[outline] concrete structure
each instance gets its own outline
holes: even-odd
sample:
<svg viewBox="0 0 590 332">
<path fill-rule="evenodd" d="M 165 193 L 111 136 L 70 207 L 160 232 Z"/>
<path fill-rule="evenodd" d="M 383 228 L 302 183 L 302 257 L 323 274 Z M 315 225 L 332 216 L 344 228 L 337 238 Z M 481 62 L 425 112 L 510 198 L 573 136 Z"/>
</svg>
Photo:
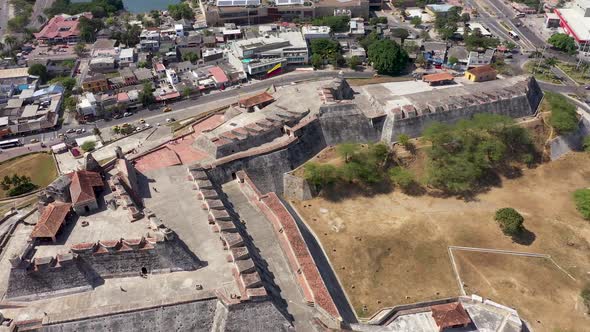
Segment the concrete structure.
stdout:
<svg viewBox="0 0 590 332">
<path fill-rule="evenodd" d="M 326 26 L 320 26 L 306 25 L 301 28 L 303 36 L 304 36 L 305 40 L 310 40 L 320 38 L 327 39 L 331 38 L 330 33 L 330 27 Z"/>
<path fill-rule="evenodd" d="M 76 108 L 79 114 L 83 116 L 96 116 L 99 108 L 95 95 L 91 92 L 87 92 L 78 98 L 78 102 Z"/>
<path fill-rule="evenodd" d="M 82 83 L 82 87 L 84 91 L 95 92 L 101 92 L 105 91 L 109 89 L 109 84 L 106 76 L 100 72 L 96 74 L 85 77 Z"/>
<path fill-rule="evenodd" d="M 554 13 L 560 18 L 560 25 L 564 30 L 565 32 L 573 37 L 579 45 L 586 44 L 590 39 L 590 31 L 588 27 L 590 27 L 590 1 L 586 0 L 576 0 L 569 3 L 567 7 L 563 8 L 555 8 Z"/>
<path fill-rule="evenodd" d="M 489 65 L 493 62 L 492 61 L 496 50 L 488 49 L 486 51 L 482 53 L 474 52 L 475 51 L 469 52 L 469 56 L 467 60 L 467 68 L 475 67 L 476 66 Z"/>
<path fill-rule="evenodd" d="M 119 66 L 122 67 L 126 67 L 135 62 L 135 50 L 132 48 L 126 48 L 121 50 L 119 57 Z"/>
<path fill-rule="evenodd" d="M 98 199 L 97 194 L 102 188 L 104 184 L 100 174 L 95 172 L 87 171 L 77 171 L 69 175 L 71 176 L 70 195 L 72 202 L 72 208 L 78 215 L 84 215 L 98 209 Z"/>
</svg>

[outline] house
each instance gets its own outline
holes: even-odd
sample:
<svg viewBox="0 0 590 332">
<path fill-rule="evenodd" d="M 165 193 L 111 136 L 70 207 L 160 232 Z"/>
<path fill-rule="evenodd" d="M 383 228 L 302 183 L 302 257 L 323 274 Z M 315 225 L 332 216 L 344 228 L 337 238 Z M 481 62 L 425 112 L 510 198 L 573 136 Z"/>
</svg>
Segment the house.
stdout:
<svg viewBox="0 0 590 332">
<path fill-rule="evenodd" d="M 218 48 L 204 48 L 206 49 L 202 49 L 202 60 L 205 62 L 209 62 L 219 60 L 223 58 L 223 54 L 224 54 L 223 50 Z"/>
<path fill-rule="evenodd" d="M 133 63 L 134 63 L 135 55 L 135 50 L 132 48 L 125 48 L 120 51 L 119 60 L 119 67 L 126 67 Z"/>
<path fill-rule="evenodd" d="M 179 78 L 175 70 L 171 69 L 166 69 L 166 77 L 169 84 L 173 86 L 178 83 L 179 83 Z"/>
<path fill-rule="evenodd" d="M 441 72 L 439 73 L 424 75 L 422 78 L 423 81 L 427 83 L 431 86 L 438 85 L 443 85 L 451 83 L 454 81 L 454 76 L 449 73 L 445 72 Z"/>
<path fill-rule="evenodd" d="M 92 14 L 90 12 L 87 12 L 76 15 L 72 15 L 62 14 L 52 17 L 38 33 L 34 33 L 35 37 L 39 42 L 49 44 L 72 43 L 78 42 L 79 40 L 80 31 L 78 26 L 80 17 L 92 18 Z"/>
<path fill-rule="evenodd" d="M 99 73 L 91 76 L 88 76 L 83 80 L 82 85 L 84 91 L 97 92 L 105 91 L 109 89 L 109 84 L 107 78 L 104 74 Z"/>
<path fill-rule="evenodd" d="M 133 74 L 134 74 L 138 82 L 144 83 L 153 81 L 154 77 L 152 70 L 151 70 L 147 68 L 141 68 L 133 70 Z"/>
<path fill-rule="evenodd" d="M 66 222 L 71 210 L 71 204 L 62 202 L 51 202 L 43 210 L 36 224 L 31 233 L 31 238 L 36 239 L 50 239 L 54 242 L 56 242 L 56 236 L 64 223 Z"/>
<path fill-rule="evenodd" d="M 110 57 L 100 57 L 92 58 L 89 63 L 89 67 L 91 71 L 98 72 L 107 72 L 114 71 L 115 69 L 115 59 L 116 58 L 108 56 Z"/>
<path fill-rule="evenodd" d="M 487 49 L 484 53 L 480 53 L 476 52 L 473 51 L 469 53 L 469 55 L 467 63 L 467 67 L 470 68 L 475 66 L 488 65 L 492 63 L 493 57 L 495 53 L 495 50 L 491 49 Z"/>
<path fill-rule="evenodd" d="M 469 315 L 465 310 L 460 302 L 452 302 L 454 303 L 449 303 L 431 306 L 432 317 L 434 320 L 440 331 L 442 331 L 447 328 L 454 328 L 467 327 L 471 322 Z"/>
<path fill-rule="evenodd" d="M 483 65 L 470 69 L 465 72 L 465 78 L 471 81 L 476 82 L 482 82 L 496 79 L 497 74 L 496 70 L 489 65 Z"/>
<path fill-rule="evenodd" d="M 95 95 L 91 92 L 87 92 L 83 94 L 85 95 L 80 96 L 78 100 L 78 104 L 76 106 L 78 113 L 83 116 L 96 116 L 98 111 L 98 106 L 97 101 Z"/>
<path fill-rule="evenodd" d="M 443 64 L 446 57 L 447 48 L 447 44 L 443 42 L 423 42 L 424 52 L 424 58 L 428 61 L 435 64 Z"/>
<path fill-rule="evenodd" d="M 140 37 L 140 49 L 143 51 L 158 51 L 160 47 L 160 35 L 159 31 L 145 29 L 141 32 Z"/>
<path fill-rule="evenodd" d="M 451 65 L 459 66 L 463 67 L 467 65 L 469 58 L 469 54 L 470 52 L 463 46 L 453 46 L 448 49 L 447 55 L 447 59 L 446 64 Z M 451 63 L 451 60 L 456 60 L 456 63 Z"/>
<path fill-rule="evenodd" d="M 174 24 L 174 28 L 176 36 L 184 36 L 184 28 L 182 24 Z"/>
<path fill-rule="evenodd" d="M 229 81 L 225 73 L 220 67 L 216 66 L 209 69 L 209 72 L 212 76 L 214 81 L 217 88 L 223 88 L 227 85 Z"/>
<path fill-rule="evenodd" d="M 84 171 L 77 171 L 70 174 L 71 179 L 70 190 L 70 195 L 72 202 L 72 207 L 75 212 L 80 215 L 83 215 L 95 210 L 98 209 L 97 193 L 103 188 L 103 181 L 101 176 L 98 172 Z"/>
<path fill-rule="evenodd" d="M 119 71 L 122 81 L 123 79 L 123 84 L 126 86 L 133 85 L 138 83 L 138 81 L 135 75 L 131 69 L 127 67 L 120 70 Z"/>
</svg>

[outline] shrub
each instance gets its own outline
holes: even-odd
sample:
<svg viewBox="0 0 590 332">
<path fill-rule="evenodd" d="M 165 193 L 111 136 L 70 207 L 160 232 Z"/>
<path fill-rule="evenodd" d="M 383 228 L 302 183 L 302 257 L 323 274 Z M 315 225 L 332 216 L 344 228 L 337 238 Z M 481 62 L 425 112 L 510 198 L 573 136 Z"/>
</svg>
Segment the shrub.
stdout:
<svg viewBox="0 0 590 332">
<path fill-rule="evenodd" d="M 323 165 L 311 162 L 306 164 L 304 170 L 304 178 L 308 181 L 314 186 L 316 190 L 320 190 L 324 187 L 336 181 L 337 177 L 337 169 L 332 165 L 327 164 Z"/>
<path fill-rule="evenodd" d="M 590 220 L 590 189 L 579 189 L 574 192 L 573 196 L 575 204 L 577 209 L 582 215 L 584 219 Z"/>
<path fill-rule="evenodd" d="M 503 208 L 496 211 L 495 219 L 500 225 L 500 227 L 505 235 L 514 236 L 520 234 L 524 229 L 523 225 L 524 219 L 515 209 L 511 208 Z"/>
<path fill-rule="evenodd" d="M 406 134 L 400 134 L 398 137 L 399 142 L 404 148 L 409 149 L 413 146 L 412 145 L 410 141 L 410 137 Z"/>
<path fill-rule="evenodd" d="M 589 311 L 590 309 L 590 285 L 586 285 L 582 290 L 580 293 L 581 298 L 582 296 L 583 302 L 586 306 Z"/>
<path fill-rule="evenodd" d="M 404 191 L 410 189 L 416 182 L 413 174 L 409 171 L 401 167 L 394 167 L 389 170 L 389 176 L 391 180 L 394 184 L 398 186 Z"/>
<path fill-rule="evenodd" d="M 93 141 L 85 141 L 81 146 L 82 150 L 85 150 L 83 151 L 88 152 L 94 150 L 96 146 L 96 143 Z"/>
<path fill-rule="evenodd" d="M 8 191 L 8 196 L 12 197 L 15 196 L 21 195 L 32 191 L 36 189 L 37 189 L 37 185 L 34 184 L 30 182 L 24 182 L 13 188 Z"/>
</svg>

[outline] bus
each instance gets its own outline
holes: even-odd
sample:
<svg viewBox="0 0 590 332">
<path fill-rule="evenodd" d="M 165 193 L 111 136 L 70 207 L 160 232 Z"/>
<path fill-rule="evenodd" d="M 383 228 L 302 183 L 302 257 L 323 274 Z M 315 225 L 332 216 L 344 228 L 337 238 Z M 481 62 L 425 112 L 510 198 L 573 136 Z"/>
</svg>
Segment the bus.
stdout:
<svg viewBox="0 0 590 332">
<path fill-rule="evenodd" d="M 508 30 L 509 35 L 514 39 L 516 40 L 519 39 L 518 33 L 517 35 L 514 31 L 510 30 L 509 32 Z"/>
<path fill-rule="evenodd" d="M 4 149 L 9 148 L 16 147 L 21 145 L 21 143 L 19 139 L 10 139 L 12 140 L 8 140 L 0 141 L 0 148 Z"/>
</svg>

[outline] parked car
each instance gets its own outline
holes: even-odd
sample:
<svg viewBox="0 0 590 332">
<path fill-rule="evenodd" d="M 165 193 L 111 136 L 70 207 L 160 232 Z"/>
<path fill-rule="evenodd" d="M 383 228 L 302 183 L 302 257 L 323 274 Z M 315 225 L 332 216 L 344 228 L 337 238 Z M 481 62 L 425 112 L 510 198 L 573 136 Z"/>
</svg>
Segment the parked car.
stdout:
<svg viewBox="0 0 590 332">
<path fill-rule="evenodd" d="M 169 107 L 165 107 L 163 110 L 164 113 L 169 112 L 170 112 L 173 110 Z"/>
<path fill-rule="evenodd" d="M 76 130 L 72 128 L 71 128 L 67 130 L 66 133 L 74 133 Z"/>
<path fill-rule="evenodd" d="M 144 119 L 140 119 L 138 122 L 141 124 L 144 124 L 145 122 L 145 120 Z"/>
<path fill-rule="evenodd" d="M 30 143 L 37 143 L 40 141 L 38 139 L 34 138 L 30 140 Z"/>
<path fill-rule="evenodd" d="M 83 133 L 83 129 L 81 128 L 80 128 L 76 130 L 76 133 L 80 134 Z"/>
<path fill-rule="evenodd" d="M 121 114 L 117 114 L 112 117 L 115 119 L 119 119 L 123 117 Z"/>
<path fill-rule="evenodd" d="M 130 112 L 126 112 L 122 115 L 125 117 L 128 117 L 133 115 L 134 114 Z"/>
</svg>

